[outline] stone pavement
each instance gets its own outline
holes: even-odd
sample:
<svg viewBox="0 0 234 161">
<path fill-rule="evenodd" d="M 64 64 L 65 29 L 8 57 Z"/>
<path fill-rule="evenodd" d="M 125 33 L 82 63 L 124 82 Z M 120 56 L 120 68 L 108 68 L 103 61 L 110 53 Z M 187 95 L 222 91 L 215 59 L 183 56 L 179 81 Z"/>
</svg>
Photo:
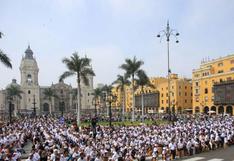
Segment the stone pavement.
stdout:
<svg viewBox="0 0 234 161">
<path fill-rule="evenodd" d="M 23 153 L 21 157 L 22 160 L 26 160 L 29 156 L 30 153 L 32 149 L 32 145 L 33 145 L 31 141 L 32 140 L 27 140 L 27 141 L 24 147 L 23 148 L 25 151 L 24 155 Z"/>
<path fill-rule="evenodd" d="M 219 149 L 212 151 L 202 153 L 198 154 L 195 155 L 190 157 L 181 159 L 181 161 L 234 161 L 234 146 L 232 146 L 225 149 Z M 180 160 L 178 159 L 177 159 L 178 161 Z"/>
<path fill-rule="evenodd" d="M 205 152 L 188 157 L 186 157 L 179 159 L 175 159 L 175 161 L 234 161 L 234 146 L 232 146 L 225 149 L 218 149 L 213 151 Z M 151 159 L 151 157 L 149 157 L 145 160 L 150 161 Z M 162 161 L 162 159 L 157 160 L 160 161 Z"/>
</svg>

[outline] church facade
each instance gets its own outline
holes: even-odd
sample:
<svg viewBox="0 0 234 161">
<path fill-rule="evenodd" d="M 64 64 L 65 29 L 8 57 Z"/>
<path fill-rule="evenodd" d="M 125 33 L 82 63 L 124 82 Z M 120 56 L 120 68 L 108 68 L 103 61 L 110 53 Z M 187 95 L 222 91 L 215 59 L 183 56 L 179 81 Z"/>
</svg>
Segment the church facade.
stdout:
<svg viewBox="0 0 234 161">
<path fill-rule="evenodd" d="M 31 49 L 29 45 L 21 61 L 20 68 L 20 72 L 21 78 L 19 85 L 14 78 L 11 84 L 6 87 L 6 88 L 11 85 L 15 86 L 19 86 L 20 90 L 22 91 L 21 98 L 13 98 L 12 102 L 13 112 L 14 116 L 18 113 L 32 113 L 35 106 L 37 114 L 46 114 L 50 112 L 54 113 L 67 112 L 75 112 L 77 104 L 77 98 L 76 94 L 77 88 L 73 88 L 72 86 L 67 84 L 62 81 L 52 85 L 48 86 L 40 86 L 38 79 L 39 69 L 37 62 L 33 55 L 33 51 Z M 82 111 L 87 110 L 91 110 L 94 108 L 92 104 L 93 97 L 92 92 L 93 94 L 93 77 L 89 75 L 89 84 L 88 86 L 81 82 L 81 99 Z M 0 90 L 0 106 L 1 116 L 7 114 L 9 111 L 9 101 L 7 98 L 6 90 Z M 57 97 L 51 97 L 51 99 L 45 96 L 45 90 L 49 88 L 52 89 L 55 93 Z"/>
</svg>

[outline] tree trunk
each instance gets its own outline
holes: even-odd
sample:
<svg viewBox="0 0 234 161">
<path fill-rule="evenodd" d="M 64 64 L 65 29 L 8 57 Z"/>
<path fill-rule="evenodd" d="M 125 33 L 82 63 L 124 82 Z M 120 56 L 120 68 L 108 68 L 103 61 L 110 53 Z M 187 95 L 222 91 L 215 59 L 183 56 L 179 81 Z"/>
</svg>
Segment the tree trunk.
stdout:
<svg viewBox="0 0 234 161">
<path fill-rule="evenodd" d="M 123 88 L 123 94 L 122 107 L 122 121 L 126 120 L 125 119 L 125 88 Z"/>
<path fill-rule="evenodd" d="M 134 84 L 134 75 L 132 75 L 132 121 L 135 121 L 135 102 L 134 91 L 135 93 Z"/>
<path fill-rule="evenodd" d="M 142 123 L 144 120 L 144 97 L 143 93 L 144 95 L 143 90 L 143 85 L 142 87 L 141 91 L 142 89 L 141 94 L 141 103 L 142 117 Z"/>
<path fill-rule="evenodd" d="M 80 77 L 78 74 L 77 79 L 77 86 L 78 84 L 77 91 L 77 104 L 78 102 L 77 111 L 77 125 L 80 126 L 81 122 L 80 118 L 81 120 L 80 116 L 81 108 L 81 92 L 80 81 Z"/>
<path fill-rule="evenodd" d="M 9 102 L 9 121 L 11 124 L 12 120 L 12 104 L 10 100 Z"/>
</svg>

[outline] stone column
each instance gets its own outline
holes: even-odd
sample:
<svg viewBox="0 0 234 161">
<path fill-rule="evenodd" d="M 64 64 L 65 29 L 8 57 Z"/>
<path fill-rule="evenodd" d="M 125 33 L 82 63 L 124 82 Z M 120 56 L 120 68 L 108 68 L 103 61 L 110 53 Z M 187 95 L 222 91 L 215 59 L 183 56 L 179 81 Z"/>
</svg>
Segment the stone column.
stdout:
<svg viewBox="0 0 234 161">
<path fill-rule="evenodd" d="M 224 112 L 225 114 L 227 110 L 227 106 L 223 106 L 224 108 Z"/>
<path fill-rule="evenodd" d="M 51 109 L 51 113 L 55 112 L 55 102 L 54 97 L 52 97 L 52 101 L 51 105 L 52 105 Z"/>
</svg>

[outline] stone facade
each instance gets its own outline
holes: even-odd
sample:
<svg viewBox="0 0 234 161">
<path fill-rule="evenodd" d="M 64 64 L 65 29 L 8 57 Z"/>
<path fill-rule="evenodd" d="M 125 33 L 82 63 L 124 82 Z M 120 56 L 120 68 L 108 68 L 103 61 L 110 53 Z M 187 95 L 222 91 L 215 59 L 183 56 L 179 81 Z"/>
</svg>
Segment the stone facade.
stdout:
<svg viewBox="0 0 234 161">
<path fill-rule="evenodd" d="M 38 114 L 42 114 L 49 113 L 49 109 L 51 108 L 53 113 L 60 113 L 63 109 L 63 112 L 75 112 L 76 110 L 77 101 L 76 92 L 77 88 L 73 88 L 72 86 L 67 84 L 62 81 L 57 83 L 50 86 L 40 86 L 38 79 L 39 68 L 36 60 L 33 55 L 33 51 L 31 49 L 29 45 L 22 60 L 20 66 L 20 70 L 21 78 L 20 85 L 14 79 L 10 85 L 15 85 L 20 86 L 20 88 L 23 93 L 21 95 L 22 99 L 16 98 L 18 99 L 12 101 L 14 108 L 13 112 L 16 116 L 17 113 L 30 113 L 33 111 L 34 103 Z M 94 108 L 92 104 L 93 94 L 92 96 L 93 90 L 93 77 L 89 75 L 89 86 L 85 86 L 83 82 L 81 84 L 82 103 L 81 101 L 82 106 L 82 110 L 89 110 Z M 2 115 L 8 113 L 8 103 L 5 90 L 0 90 L 0 111 Z M 50 100 L 44 96 L 44 91 L 49 88 L 53 89 L 58 97 L 59 98 L 54 98 L 54 97 Z"/>
</svg>

